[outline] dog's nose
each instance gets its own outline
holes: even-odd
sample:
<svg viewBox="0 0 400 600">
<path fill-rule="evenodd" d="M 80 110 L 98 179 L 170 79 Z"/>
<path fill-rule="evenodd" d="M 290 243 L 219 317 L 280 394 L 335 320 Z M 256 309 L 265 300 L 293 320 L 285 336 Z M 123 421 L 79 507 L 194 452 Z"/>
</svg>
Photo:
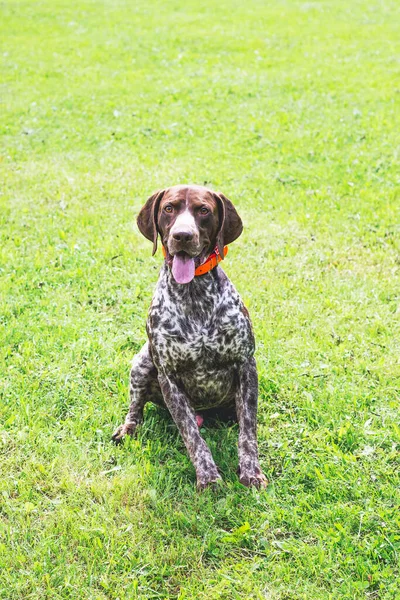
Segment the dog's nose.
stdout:
<svg viewBox="0 0 400 600">
<path fill-rule="evenodd" d="M 173 233 L 173 239 L 178 242 L 185 242 L 185 243 L 189 242 L 193 240 L 193 234 L 187 231 L 179 231 Z"/>
</svg>

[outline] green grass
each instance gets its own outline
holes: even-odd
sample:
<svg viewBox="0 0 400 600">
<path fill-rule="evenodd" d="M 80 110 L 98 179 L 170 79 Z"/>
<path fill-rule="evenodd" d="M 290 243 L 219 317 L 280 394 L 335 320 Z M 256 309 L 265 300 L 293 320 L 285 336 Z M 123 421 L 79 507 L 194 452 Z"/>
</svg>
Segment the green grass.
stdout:
<svg viewBox="0 0 400 600">
<path fill-rule="evenodd" d="M 277 599 L 399 599 L 400 511 L 399 500 L 400 276 L 400 9 L 396 1 L 211 1 L 11 1 L 1 3 L 2 77 L 0 195 L 0 599 Z M 271 483 L 265 492 L 248 491 L 237 482 L 237 428 L 206 429 L 204 435 L 225 478 L 218 492 L 196 493 L 194 472 L 173 424 L 150 405 L 139 438 L 115 449 L 109 437 L 126 412 L 129 363 L 145 339 L 145 319 L 162 256 L 151 257 L 151 245 L 135 230 L 134 217 L 145 200 L 157 188 L 184 182 L 205 183 L 233 199 L 245 223 L 245 234 L 232 246 L 224 267 L 249 305 L 255 328 L 260 379 L 259 439 L 262 465 Z"/>
</svg>

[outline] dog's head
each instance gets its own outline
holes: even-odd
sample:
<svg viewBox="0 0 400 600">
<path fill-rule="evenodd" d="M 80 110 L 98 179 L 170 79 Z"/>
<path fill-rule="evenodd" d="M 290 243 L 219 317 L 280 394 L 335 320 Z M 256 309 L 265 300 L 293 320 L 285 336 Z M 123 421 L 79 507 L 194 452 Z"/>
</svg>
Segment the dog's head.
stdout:
<svg viewBox="0 0 400 600">
<path fill-rule="evenodd" d="M 222 259 L 224 246 L 232 242 L 239 237 L 243 229 L 242 222 L 231 201 L 222 194 L 214 192 L 204 187 L 193 185 L 189 186 L 179 185 L 156 192 L 149 198 L 139 214 L 137 221 L 139 229 L 144 236 L 153 242 L 153 256 L 157 248 L 157 240 L 159 234 L 166 253 L 166 259 L 173 272 L 174 277 L 178 283 L 188 283 L 194 276 L 195 267 L 202 263 L 207 256 L 217 247 Z"/>
</svg>

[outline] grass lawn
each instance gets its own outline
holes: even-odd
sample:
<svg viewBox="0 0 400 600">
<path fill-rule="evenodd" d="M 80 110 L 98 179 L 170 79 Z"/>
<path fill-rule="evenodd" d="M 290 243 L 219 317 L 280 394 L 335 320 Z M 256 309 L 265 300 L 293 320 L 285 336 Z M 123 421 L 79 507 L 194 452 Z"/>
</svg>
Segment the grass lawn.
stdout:
<svg viewBox="0 0 400 600">
<path fill-rule="evenodd" d="M 399 485 L 400 430 L 399 407 L 400 371 L 400 6 L 398 2 L 274 0 L 130 1 L 9 0 L 1 4 L 0 225 L 0 599 L 52 599 L 280 599 L 399 599 L 400 524 Z M 145 340 L 145 318 L 162 258 L 138 232 L 133 219 L 148 196 L 158 188 L 182 182 L 204 183 L 223 192 L 236 204 L 245 224 L 245 234 L 232 246 L 224 266 L 250 308 L 256 335 L 260 385 L 259 431 L 261 462 L 271 484 L 262 493 L 243 488 L 237 481 L 237 426 L 206 429 L 204 435 L 224 476 L 224 484 L 217 492 L 196 493 L 194 472 L 174 424 L 150 404 L 139 437 L 116 449 L 109 438 L 127 412 L 129 362 Z"/>
</svg>

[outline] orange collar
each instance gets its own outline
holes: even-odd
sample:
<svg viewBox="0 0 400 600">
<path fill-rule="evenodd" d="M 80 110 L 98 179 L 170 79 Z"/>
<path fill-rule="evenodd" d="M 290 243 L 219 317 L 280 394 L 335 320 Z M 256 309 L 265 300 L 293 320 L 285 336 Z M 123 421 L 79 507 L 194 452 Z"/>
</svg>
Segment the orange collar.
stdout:
<svg viewBox="0 0 400 600">
<path fill-rule="evenodd" d="M 223 259 L 219 253 L 217 246 L 212 254 L 211 253 L 205 261 L 195 269 L 195 276 L 203 275 L 215 268 Z M 228 252 L 228 246 L 224 246 L 223 252 L 225 257 Z M 166 255 L 166 251 L 163 245 L 162 247 L 162 251 L 165 259 Z"/>
</svg>

